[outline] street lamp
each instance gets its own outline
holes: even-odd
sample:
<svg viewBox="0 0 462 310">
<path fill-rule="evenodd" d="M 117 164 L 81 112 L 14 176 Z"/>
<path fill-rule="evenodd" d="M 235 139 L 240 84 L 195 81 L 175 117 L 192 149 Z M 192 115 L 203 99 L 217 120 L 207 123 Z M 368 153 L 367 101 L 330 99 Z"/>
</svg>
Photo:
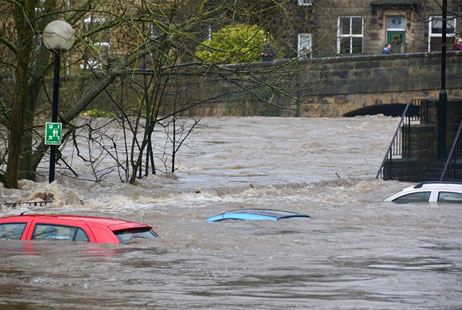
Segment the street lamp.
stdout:
<svg viewBox="0 0 462 310">
<path fill-rule="evenodd" d="M 56 20 L 49 23 L 45 28 L 42 36 L 43 42 L 48 49 L 52 51 L 55 56 L 54 59 L 54 72 L 53 93 L 52 124 L 57 123 L 59 90 L 60 67 L 61 55 L 62 51 L 68 50 L 73 46 L 75 39 L 75 31 L 70 24 L 61 20 Z M 60 138 L 58 143 L 51 143 L 50 154 L 49 183 L 54 182 L 55 169 L 56 145 L 60 145 Z M 58 128 L 62 128 L 60 124 Z M 45 137 L 45 141 L 47 141 L 47 137 Z"/>
</svg>

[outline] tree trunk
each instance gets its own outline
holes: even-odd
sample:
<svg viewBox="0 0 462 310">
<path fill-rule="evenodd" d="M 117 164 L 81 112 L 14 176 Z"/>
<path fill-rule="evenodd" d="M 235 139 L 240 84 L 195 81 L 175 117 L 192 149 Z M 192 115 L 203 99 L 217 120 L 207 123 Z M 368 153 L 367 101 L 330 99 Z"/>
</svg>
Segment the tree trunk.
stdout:
<svg viewBox="0 0 462 310">
<path fill-rule="evenodd" d="M 21 146 L 21 154 L 19 162 L 19 179 L 24 179 L 35 180 L 35 171 L 33 168 L 32 163 L 33 155 L 32 151 L 33 135 L 33 128 L 35 104 L 38 96 L 28 95 L 27 105 L 24 112 L 22 141 Z M 27 91 L 31 94 L 38 94 L 40 90 L 40 85 L 30 85 Z"/>
<path fill-rule="evenodd" d="M 32 55 L 31 62 L 30 74 L 28 92 L 29 90 L 29 98 L 25 113 L 23 128 L 24 132 L 22 144 L 22 155 L 19 164 L 19 179 L 23 178 L 31 180 L 35 180 L 36 171 L 36 167 L 34 166 L 33 145 L 34 127 L 35 111 L 42 87 L 43 80 L 46 73 L 50 66 L 50 51 L 42 44 L 38 40 L 34 40 L 34 51 Z M 45 18 L 41 18 L 40 22 L 37 26 L 38 29 L 44 29 L 47 24 L 52 21 L 55 17 L 54 15 L 50 15 Z M 48 11 L 56 7 L 56 2 L 51 2 L 50 0 Z"/>
<path fill-rule="evenodd" d="M 14 18 L 16 25 L 18 39 L 16 77 L 15 94 L 10 121 L 10 125 L 8 147 L 8 158 L 6 174 L 6 187 L 11 188 L 17 188 L 19 176 L 19 163 L 22 151 L 22 141 L 24 130 L 24 121 L 26 108 L 29 102 L 29 91 L 28 87 L 30 58 L 34 31 L 32 24 L 34 14 L 37 0 L 25 0 L 23 1 L 18 1 L 14 11 Z"/>
</svg>

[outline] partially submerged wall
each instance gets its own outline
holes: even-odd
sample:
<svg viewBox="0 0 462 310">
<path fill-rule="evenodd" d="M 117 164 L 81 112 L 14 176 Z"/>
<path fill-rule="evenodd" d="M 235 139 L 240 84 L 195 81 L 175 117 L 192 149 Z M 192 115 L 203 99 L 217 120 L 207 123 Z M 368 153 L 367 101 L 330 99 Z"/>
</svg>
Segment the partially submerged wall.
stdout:
<svg viewBox="0 0 462 310">
<path fill-rule="evenodd" d="M 166 114 L 173 109 L 173 102 L 177 103 L 176 109 L 186 106 L 195 106 L 183 113 L 188 115 L 207 116 L 249 116 L 253 115 L 268 116 L 333 117 L 342 116 L 349 112 L 367 107 L 391 104 L 405 104 L 409 99 L 428 98 L 438 98 L 441 78 L 441 53 L 417 53 L 411 54 L 382 55 L 326 58 L 302 60 L 280 60 L 272 62 L 226 65 L 220 67 L 188 66 L 169 72 L 169 86 L 165 85 L 168 95 L 162 98 L 165 107 L 162 113 Z M 140 87 L 143 77 L 140 72 L 127 74 L 92 103 L 91 107 L 106 110 L 111 109 L 115 110 L 114 101 L 123 106 L 135 106 L 142 96 Z M 80 79 L 62 78 L 60 112 L 79 99 L 92 84 L 97 75 L 91 75 Z M 462 98 L 462 52 L 451 52 L 447 56 L 447 90 L 449 98 Z M 138 79 L 137 86 L 130 85 L 129 79 Z M 82 84 L 77 89 L 68 85 L 77 82 Z M 48 111 L 49 107 L 45 102 L 44 109 Z M 67 93 L 71 88 L 73 93 Z"/>
<path fill-rule="evenodd" d="M 187 77 L 192 85 L 188 89 L 190 100 L 197 102 L 212 97 L 211 104 L 198 107 L 192 114 L 211 115 L 267 115 L 313 117 L 336 117 L 368 106 L 399 103 L 404 104 L 410 99 L 429 98 L 438 98 L 441 82 L 441 53 L 417 53 L 406 54 L 325 58 L 295 61 L 281 60 L 270 63 L 256 63 L 244 66 L 236 65 L 223 66 L 223 70 L 211 70 L 206 74 Z M 449 98 L 462 97 L 462 52 L 448 52 L 447 59 L 446 87 Z M 236 72 L 249 72 L 249 75 L 240 75 Z"/>
</svg>

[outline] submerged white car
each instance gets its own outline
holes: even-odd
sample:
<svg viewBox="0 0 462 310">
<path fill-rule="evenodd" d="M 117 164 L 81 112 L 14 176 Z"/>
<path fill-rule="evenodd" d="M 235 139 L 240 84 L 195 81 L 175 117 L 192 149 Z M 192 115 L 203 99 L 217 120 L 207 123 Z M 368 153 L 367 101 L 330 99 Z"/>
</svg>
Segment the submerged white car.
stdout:
<svg viewBox="0 0 462 310">
<path fill-rule="evenodd" d="M 385 199 L 384 201 L 391 201 L 397 203 L 408 203 L 431 202 L 456 203 L 462 203 L 462 183 L 446 182 L 425 182 L 414 186 L 406 188 L 399 192 Z"/>
</svg>

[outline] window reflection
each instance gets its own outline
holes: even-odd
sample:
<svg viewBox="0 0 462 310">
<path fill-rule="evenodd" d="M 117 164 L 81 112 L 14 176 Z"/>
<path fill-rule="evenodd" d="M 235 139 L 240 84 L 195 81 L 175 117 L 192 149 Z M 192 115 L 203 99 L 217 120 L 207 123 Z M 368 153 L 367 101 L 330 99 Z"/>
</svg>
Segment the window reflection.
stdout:
<svg viewBox="0 0 462 310">
<path fill-rule="evenodd" d="M 26 223 L 8 223 L 4 224 L 0 224 L 0 239 L 17 240 L 21 240 L 22 235 L 26 226 Z"/>
<path fill-rule="evenodd" d="M 439 202 L 456 203 L 462 203 L 462 193 L 448 192 L 440 192 L 438 196 L 438 200 Z"/>
<path fill-rule="evenodd" d="M 32 238 L 32 240 L 65 240 L 83 242 L 90 242 L 85 232 L 81 229 L 76 227 L 59 225 L 45 224 L 37 224 L 35 227 Z"/>
<path fill-rule="evenodd" d="M 427 191 L 429 192 L 421 192 L 409 194 L 402 196 L 394 200 L 393 201 L 393 202 L 400 203 L 413 203 L 424 202 L 428 202 L 430 195 L 431 192 Z"/>
</svg>

